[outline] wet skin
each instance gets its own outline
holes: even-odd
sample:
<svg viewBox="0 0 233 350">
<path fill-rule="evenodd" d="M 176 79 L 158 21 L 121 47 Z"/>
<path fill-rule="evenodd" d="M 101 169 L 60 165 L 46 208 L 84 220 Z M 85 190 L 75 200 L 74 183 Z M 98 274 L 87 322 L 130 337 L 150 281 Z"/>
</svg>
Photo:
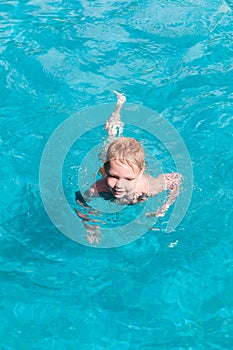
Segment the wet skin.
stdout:
<svg viewBox="0 0 233 350">
<path fill-rule="evenodd" d="M 137 165 L 131 163 L 130 166 L 127 162 L 120 160 L 110 160 L 107 167 L 106 171 L 107 175 L 106 180 L 107 186 L 108 188 L 115 198 L 119 199 L 130 195 L 133 193 L 138 193 L 139 187 L 141 188 L 144 181 L 143 175 L 143 171 L 138 168 Z"/>
</svg>

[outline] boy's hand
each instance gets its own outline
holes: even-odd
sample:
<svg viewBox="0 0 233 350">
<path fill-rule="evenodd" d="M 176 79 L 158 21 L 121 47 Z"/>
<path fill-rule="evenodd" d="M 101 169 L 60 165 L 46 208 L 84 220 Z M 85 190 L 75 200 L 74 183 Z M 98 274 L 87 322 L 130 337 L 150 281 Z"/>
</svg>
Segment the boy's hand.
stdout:
<svg viewBox="0 0 233 350">
<path fill-rule="evenodd" d="M 118 92 L 115 90 L 112 91 L 116 94 L 117 98 L 117 102 L 121 104 L 122 104 L 126 101 L 126 97 L 122 94 Z"/>
<path fill-rule="evenodd" d="M 163 217 L 165 215 L 165 211 L 161 208 L 159 209 L 155 212 L 147 213 L 146 214 L 147 217 L 152 217 L 154 216 L 159 217 Z"/>
<path fill-rule="evenodd" d="M 98 225 L 89 225 L 86 223 L 84 223 L 84 225 L 88 234 L 85 236 L 90 243 L 93 244 L 99 244 L 102 237 L 101 232 L 100 234 L 100 229 Z"/>
<path fill-rule="evenodd" d="M 82 219 L 84 227 L 85 227 L 87 234 L 84 235 L 88 241 L 92 244 L 99 244 L 100 240 L 102 236 L 100 232 L 100 228 L 97 224 L 95 225 L 88 224 L 88 222 L 101 222 L 100 220 L 96 220 L 91 218 L 87 215 L 83 213 L 82 213 L 75 208 L 75 211 L 77 215 L 80 219 Z"/>
</svg>

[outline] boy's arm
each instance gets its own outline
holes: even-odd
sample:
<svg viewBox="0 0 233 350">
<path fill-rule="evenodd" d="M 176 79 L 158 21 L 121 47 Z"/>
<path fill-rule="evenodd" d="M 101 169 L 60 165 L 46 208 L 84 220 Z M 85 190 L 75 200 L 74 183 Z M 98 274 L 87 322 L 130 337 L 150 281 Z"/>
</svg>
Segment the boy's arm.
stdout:
<svg viewBox="0 0 233 350">
<path fill-rule="evenodd" d="M 76 192 L 75 195 L 77 203 L 85 207 L 89 207 L 90 206 L 86 203 L 92 199 L 93 198 L 99 197 L 100 193 L 103 192 L 109 192 L 106 181 L 106 178 L 102 178 L 104 179 L 99 180 L 91 185 L 90 188 L 83 193 L 82 193 L 79 191 Z"/>
<path fill-rule="evenodd" d="M 86 200 L 90 200 L 91 198 L 95 198 L 100 196 L 101 193 L 106 192 L 110 192 L 110 191 L 107 185 L 106 177 L 105 177 L 92 184 L 91 186 L 86 192 L 85 190 L 84 197 Z"/>
<path fill-rule="evenodd" d="M 164 216 L 169 207 L 173 204 L 177 197 L 179 193 L 181 182 L 182 184 L 182 175 L 178 173 L 169 173 L 167 174 L 163 174 L 159 175 L 156 179 L 152 178 L 150 182 L 150 193 L 148 193 L 152 196 L 159 194 L 159 193 L 168 190 L 169 192 L 168 191 L 167 201 L 155 212 L 146 214 L 149 216 Z"/>
<path fill-rule="evenodd" d="M 82 213 L 77 209 L 75 207 L 75 211 L 78 217 L 82 220 L 84 227 L 86 230 L 87 234 L 85 234 L 86 239 L 92 244 L 94 243 L 99 244 L 100 240 L 102 236 L 100 230 L 100 228 L 98 224 L 89 224 L 93 222 L 96 223 L 100 222 L 100 220 L 95 220 L 91 218 L 87 215 L 83 213 Z"/>
<path fill-rule="evenodd" d="M 89 188 L 91 189 L 87 190 L 83 195 L 79 190 L 75 194 L 76 202 L 81 206 L 85 208 L 86 213 L 84 213 L 80 211 L 76 208 L 74 209 L 78 217 L 82 220 L 86 233 L 85 238 L 92 244 L 99 244 L 100 240 L 102 236 L 101 234 L 99 225 L 97 223 L 101 221 L 98 219 L 94 219 L 90 216 L 88 216 L 96 213 L 92 212 L 91 208 L 88 204 L 87 202 L 93 197 L 98 195 L 95 184 L 94 184 Z"/>
</svg>

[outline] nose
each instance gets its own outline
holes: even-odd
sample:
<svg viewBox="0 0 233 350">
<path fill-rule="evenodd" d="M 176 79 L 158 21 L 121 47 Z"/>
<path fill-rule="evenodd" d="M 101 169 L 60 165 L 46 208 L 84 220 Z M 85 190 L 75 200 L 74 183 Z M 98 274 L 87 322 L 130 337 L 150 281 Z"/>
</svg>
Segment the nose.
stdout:
<svg viewBox="0 0 233 350">
<path fill-rule="evenodd" d="M 115 187 L 115 188 L 120 189 L 124 188 L 123 187 L 123 184 L 121 179 L 120 179 L 116 182 Z"/>
</svg>

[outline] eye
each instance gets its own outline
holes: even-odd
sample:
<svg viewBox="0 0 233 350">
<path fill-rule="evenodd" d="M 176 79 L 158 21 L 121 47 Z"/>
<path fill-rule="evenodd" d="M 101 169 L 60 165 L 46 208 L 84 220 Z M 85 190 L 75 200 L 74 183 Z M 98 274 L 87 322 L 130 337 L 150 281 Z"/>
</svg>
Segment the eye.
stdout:
<svg viewBox="0 0 233 350">
<path fill-rule="evenodd" d="M 127 181 L 131 181 L 135 179 L 133 178 L 126 178 Z"/>
<path fill-rule="evenodd" d="M 108 174 L 108 177 L 117 179 L 119 178 L 115 175 Z"/>
</svg>

